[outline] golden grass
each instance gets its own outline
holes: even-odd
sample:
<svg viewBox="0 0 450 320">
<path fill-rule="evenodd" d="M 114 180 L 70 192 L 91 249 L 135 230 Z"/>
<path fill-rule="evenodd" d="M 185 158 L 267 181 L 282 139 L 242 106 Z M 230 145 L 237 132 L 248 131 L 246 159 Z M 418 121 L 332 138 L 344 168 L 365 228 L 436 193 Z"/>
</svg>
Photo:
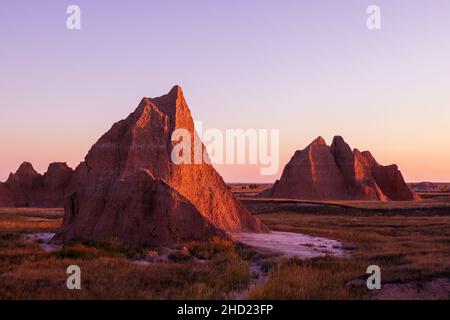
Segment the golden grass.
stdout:
<svg viewBox="0 0 450 320">
<path fill-rule="evenodd" d="M 119 241 L 68 244 L 61 251 L 46 253 L 37 244 L 23 242 L 23 233 L 53 232 L 62 224 L 62 210 L 16 209 L 0 210 L 0 299 L 231 299 L 248 288 L 252 277 L 248 262 L 257 260 L 264 261 L 263 269 L 268 270 L 266 282 L 250 291 L 249 297 L 253 299 L 366 299 L 377 298 L 377 293 L 367 290 L 365 283 L 367 266 L 374 264 L 381 266 L 383 285 L 406 286 L 427 281 L 440 284 L 439 279 L 450 278 L 450 215 L 400 215 L 380 216 L 326 213 L 326 208 L 320 207 L 316 214 L 286 211 L 257 215 L 261 220 L 273 230 L 297 232 L 340 240 L 353 254 L 347 258 L 324 257 L 307 261 L 281 259 L 275 256 L 260 257 L 253 251 L 225 240 L 213 239 L 209 242 L 194 242 L 185 244 L 194 258 L 188 261 L 166 261 L 145 265 L 132 264 L 131 258 L 143 258 L 148 250 L 161 250 L 157 248 L 123 246 Z M 82 290 L 71 291 L 66 288 L 66 268 L 71 264 L 80 265 L 82 272 Z M 398 290 L 385 296 L 402 297 L 402 290 Z M 415 291 L 408 287 L 408 297 L 414 297 Z M 428 297 L 425 291 L 420 297 Z M 442 298 L 441 292 L 437 297 Z"/>
<path fill-rule="evenodd" d="M 350 261 L 346 259 L 340 259 L 328 257 L 305 261 L 301 261 L 294 259 L 286 263 L 280 264 L 276 266 L 270 271 L 269 276 L 266 282 L 262 287 L 254 289 L 250 294 L 250 298 L 255 299 L 269 299 L 273 300 L 286 299 L 294 299 L 298 300 L 313 299 L 360 299 L 367 298 L 369 294 L 368 290 L 362 287 L 349 287 L 344 285 L 357 277 L 361 276 L 361 270 L 366 267 L 362 261 Z"/>
<path fill-rule="evenodd" d="M 14 210 L 0 212 L 0 299 L 223 299 L 232 298 L 236 292 L 248 287 L 250 279 L 248 263 L 243 260 L 238 249 L 232 242 L 214 238 L 208 243 L 195 242 L 186 244 L 194 256 L 194 260 L 176 262 L 172 261 L 160 262 L 149 265 L 136 265 L 129 258 L 143 256 L 145 252 L 153 248 L 143 248 L 123 246 L 118 242 L 73 243 L 56 252 L 46 253 L 37 244 L 24 242 L 21 234 L 55 231 L 61 222 L 61 212 L 56 213 L 36 210 Z M 68 290 L 66 286 L 67 275 L 66 268 L 73 264 L 80 266 L 82 274 L 82 290 Z M 29 217 L 36 218 L 38 222 L 30 223 Z M 48 222 L 41 221 L 37 217 Z"/>
<path fill-rule="evenodd" d="M 286 212 L 259 215 L 260 219 L 273 230 L 297 232 L 341 240 L 353 252 L 351 258 L 329 258 L 294 264 L 289 263 L 283 264 L 270 272 L 267 283 L 262 287 L 254 291 L 251 296 L 258 299 L 298 298 L 303 299 L 347 299 L 376 298 L 376 293 L 365 289 L 365 270 L 370 265 L 378 265 L 382 269 L 382 284 L 420 283 L 450 276 L 450 216 L 366 216 L 356 217 L 352 215 L 318 215 Z M 349 286 L 350 280 L 360 278 L 360 286 Z"/>
<path fill-rule="evenodd" d="M 20 208 L 6 209 L 8 208 L 0 208 L 0 233 L 27 233 L 46 232 L 57 229 L 62 223 L 63 213 L 63 209 L 42 209 Z"/>
<path fill-rule="evenodd" d="M 247 285 L 248 277 L 248 270 L 242 265 L 233 263 L 231 258 L 226 265 L 215 260 L 200 264 L 192 262 L 183 263 L 167 262 L 144 266 L 135 265 L 125 258 L 101 256 L 91 259 L 85 257 L 77 259 L 61 259 L 51 256 L 44 259 L 23 261 L 17 268 L 1 275 L 0 296 L 4 299 L 210 299 L 229 298 L 233 291 Z M 67 276 L 65 273 L 66 267 L 73 264 L 80 266 L 82 273 L 82 290 L 67 290 L 66 285 Z"/>
<path fill-rule="evenodd" d="M 450 202 L 448 199 L 436 200 L 430 200 L 424 199 L 421 201 L 390 201 L 386 202 L 374 201 L 354 201 L 356 200 L 348 201 L 329 201 L 325 203 L 342 205 L 356 208 L 365 209 L 415 209 L 443 207 L 448 207 L 450 210 Z"/>
</svg>

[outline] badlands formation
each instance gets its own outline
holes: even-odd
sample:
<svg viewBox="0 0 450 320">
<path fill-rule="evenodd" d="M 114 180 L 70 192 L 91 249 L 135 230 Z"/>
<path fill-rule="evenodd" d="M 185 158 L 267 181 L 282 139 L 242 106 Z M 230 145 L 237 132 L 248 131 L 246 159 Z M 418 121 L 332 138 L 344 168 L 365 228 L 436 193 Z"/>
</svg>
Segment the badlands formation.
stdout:
<svg viewBox="0 0 450 320">
<path fill-rule="evenodd" d="M 267 228 L 247 211 L 234 196 L 224 182 L 222 178 L 210 164 L 173 164 L 171 157 L 171 152 L 177 142 L 172 141 L 172 133 L 177 129 L 185 129 L 194 137 L 194 123 L 180 87 L 175 86 L 168 94 L 157 98 L 143 98 L 136 110 L 125 119 L 118 122 L 94 144 L 82 163 L 77 167 L 66 191 L 64 223 L 58 237 L 65 240 L 78 239 L 90 240 L 115 237 L 127 243 L 157 245 L 168 245 L 187 240 L 204 240 L 216 235 L 223 236 L 229 232 L 270 232 Z M 191 153 L 195 150 L 193 145 Z"/>
<path fill-rule="evenodd" d="M 284 169 L 281 177 L 271 188 L 260 193 L 260 197 L 303 199 L 307 200 L 340 200 L 417 201 L 421 198 L 411 190 L 405 182 L 401 173 L 396 165 L 385 166 L 378 164 L 374 157 L 367 151 L 361 152 L 356 149 L 352 151 L 342 137 L 337 136 L 333 140 L 332 145 L 328 146 L 322 137 L 318 138 L 303 150 L 298 150 Z"/>
<path fill-rule="evenodd" d="M 37 172 L 30 163 L 24 162 L 15 173 L 11 173 L 8 179 L 4 184 L 0 183 L 0 207 L 38 207 L 45 208 L 62 207 L 64 200 L 64 192 L 74 171 L 64 163 L 54 163 L 50 164 L 46 173 L 42 175 Z"/>
</svg>

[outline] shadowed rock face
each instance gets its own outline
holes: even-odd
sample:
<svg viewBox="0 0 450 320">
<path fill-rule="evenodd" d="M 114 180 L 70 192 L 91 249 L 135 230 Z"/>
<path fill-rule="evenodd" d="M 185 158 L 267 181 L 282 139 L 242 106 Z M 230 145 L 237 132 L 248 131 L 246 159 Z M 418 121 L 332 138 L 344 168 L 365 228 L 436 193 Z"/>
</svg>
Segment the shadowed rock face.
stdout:
<svg viewBox="0 0 450 320">
<path fill-rule="evenodd" d="M 214 235 L 223 235 L 225 231 L 241 231 L 264 232 L 269 230 L 255 218 L 237 201 L 220 176 L 210 164 L 174 164 L 171 159 L 171 152 L 176 143 L 170 140 L 175 129 L 186 129 L 194 137 L 195 133 L 193 120 L 180 87 L 176 86 L 167 95 L 156 98 L 144 98 L 135 111 L 125 119 L 114 124 L 110 130 L 100 138 L 85 157 L 85 162 L 78 167 L 66 193 L 64 224 L 60 236 L 66 239 L 77 237 L 84 239 L 93 239 L 116 237 L 127 242 L 134 243 L 163 245 L 191 239 L 206 239 Z M 192 139 L 191 157 L 194 152 L 194 139 Z"/>
<path fill-rule="evenodd" d="M 387 197 L 391 200 L 395 200 L 399 201 L 404 200 L 420 200 L 420 196 L 414 192 L 407 186 L 401 173 L 398 169 L 397 165 L 392 165 L 388 166 L 378 166 L 372 167 L 372 173 L 376 181 L 380 188 Z"/>
<path fill-rule="evenodd" d="M 42 188 L 43 181 L 41 175 L 35 171 L 31 163 L 25 162 L 20 165 L 20 166 L 16 172 L 10 174 L 8 179 L 5 184 L 5 185 L 10 191 L 12 195 L 14 203 L 16 207 L 28 207 L 33 205 L 36 195 L 36 190 Z"/>
<path fill-rule="evenodd" d="M 317 139 L 304 150 L 296 152 L 291 160 L 286 166 L 280 179 L 272 188 L 262 192 L 260 196 L 264 197 L 285 198 L 295 198 L 311 200 L 377 200 L 381 201 L 396 200 L 420 200 L 420 197 L 409 189 L 396 165 L 388 166 L 379 165 L 369 151 L 361 152 L 357 148 L 353 151 L 341 136 L 336 136 L 333 140 L 332 144 L 329 148 L 321 137 Z"/>
<path fill-rule="evenodd" d="M 285 167 L 280 180 L 272 191 L 271 197 L 296 197 L 297 194 L 301 194 L 303 198 L 310 199 L 335 199 L 346 198 L 346 189 L 343 177 L 337 166 L 329 147 L 326 144 L 322 137 L 319 137 L 303 150 L 296 152 L 290 161 Z"/>
<path fill-rule="evenodd" d="M 10 192 L 3 183 L 0 183 L 0 207 L 14 207 L 14 203 L 12 195 Z"/>
<path fill-rule="evenodd" d="M 43 175 L 36 172 L 31 163 L 24 162 L 15 173 L 11 173 L 8 179 L 0 188 L 0 206 L 23 207 L 62 207 L 64 200 L 64 191 L 74 171 L 64 163 L 54 163 L 50 164 L 47 172 Z"/>
<path fill-rule="evenodd" d="M 335 137 L 330 148 L 331 153 L 333 156 L 333 160 L 336 164 L 343 178 L 346 187 L 346 191 L 351 194 L 358 192 L 358 180 L 366 179 L 365 172 L 355 170 L 355 166 L 357 162 L 353 153 L 351 149 L 348 144 L 344 141 L 342 137 Z"/>
<path fill-rule="evenodd" d="M 72 193 L 66 203 L 63 232 L 62 236 L 66 239 L 78 238 L 89 239 L 98 239 L 117 238 L 127 243 L 136 243 L 156 245 L 165 245 L 186 240 L 201 240 L 216 236 L 225 236 L 224 232 L 215 227 L 212 223 L 203 217 L 194 205 L 163 181 L 154 177 L 149 171 L 143 169 L 115 181 L 104 195 L 99 203 L 99 193 L 88 184 L 86 191 L 97 192 L 92 194 L 86 193 L 82 194 Z M 89 168 L 83 163 L 78 167 L 71 187 L 78 190 L 83 188 L 86 181 L 93 182 L 90 178 Z"/>
<path fill-rule="evenodd" d="M 49 165 L 47 172 L 43 175 L 43 187 L 41 193 L 41 195 L 38 200 L 39 206 L 44 207 L 63 207 L 64 203 L 64 198 L 65 190 L 68 185 L 73 174 L 73 170 L 64 163 L 53 163 Z"/>
</svg>

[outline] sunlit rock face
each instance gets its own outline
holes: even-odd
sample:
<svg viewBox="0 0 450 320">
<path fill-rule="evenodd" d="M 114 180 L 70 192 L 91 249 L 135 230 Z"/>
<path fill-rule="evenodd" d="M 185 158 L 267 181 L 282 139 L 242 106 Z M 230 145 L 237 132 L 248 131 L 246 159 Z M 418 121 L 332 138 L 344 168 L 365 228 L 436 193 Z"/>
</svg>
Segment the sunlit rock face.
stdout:
<svg viewBox="0 0 450 320">
<path fill-rule="evenodd" d="M 396 165 L 386 166 L 379 165 L 369 151 L 361 152 L 356 149 L 352 151 L 342 137 L 336 136 L 330 146 L 326 145 L 324 139 L 319 137 L 303 150 L 297 151 L 284 169 L 281 178 L 271 188 L 262 192 L 259 197 L 288 198 L 311 200 L 370 200 L 387 201 L 391 200 L 402 201 L 412 200 L 417 202 L 421 198 L 409 189 Z"/>
<path fill-rule="evenodd" d="M 136 110 L 124 120 L 118 122 L 92 146 L 83 163 L 78 166 L 66 192 L 64 224 L 59 236 L 66 239 L 95 239 L 115 237 L 130 243 L 166 245 L 186 240 L 207 239 L 215 235 L 223 236 L 227 232 L 245 231 L 254 232 L 268 232 L 267 228 L 240 204 L 225 184 L 222 178 L 210 164 L 174 164 L 171 158 L 171 153 L 177 142 L 172 142 L 172 133 L 177 129 L 185 129 L 190 133 L 192 142 L 191 154 L 194 159 L 194 122 L 180 87 L 175 86 L 168 94 L 157 98 L 143 98 Z"/>
</svg>

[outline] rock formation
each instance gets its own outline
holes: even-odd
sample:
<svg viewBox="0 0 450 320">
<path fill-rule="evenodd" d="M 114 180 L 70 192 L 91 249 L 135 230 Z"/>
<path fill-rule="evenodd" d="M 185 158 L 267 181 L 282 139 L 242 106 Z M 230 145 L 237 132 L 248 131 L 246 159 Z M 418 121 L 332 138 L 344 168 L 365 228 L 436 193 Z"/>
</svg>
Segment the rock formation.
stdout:
<svg viewBox="0 0 450 320">
<path fill-rule="evenodd" d="M 403 177 L 401 173 L 398 169 L 397 165 L 384 166 L 379 165 L 372 167 L 372 173 L 378 185 L 388 199 L 395 201 L 413 200 L 417 201 L 421 198 L 409 188 L 405 182 Z"/>
<path fill-rule="evenodd" d="M 5 184 L 5 185 L 10 191 L 12 195 L 14 204 L 17 207 L 29 207 L 34 205 L 34 199 L 37 193 L 37 190 L 42 187 L 42 176 L 34 170 L 33 166 L 28 162 L 23 162 L 20 166 L 16 172 L 10 174 L 8 179 Z"/>
<path fill-rule="evenodd" d="M 47 172 L 43 175 L 43 184 L 38 201 L 36 201 L 40 207 L 63 207 L 64 203 L 64 198 L 65 190 L 68 185 L 73 174 L 73 170 L 65 163 L 53 163 L 49 165 Z"/>
<path fill-rule="evenodd" d="M 198 138 L 195 133 L 193 120 L 180 87 L 176 86 L 166 95 L 156 98 L 143 98 L 136 110 L 124 120 L 118 122 L 94 144 L 82 163 L 77 168 L 66 193 L 64 223 L 59 236 L 64 239 L 80 238 L 88 240 L 115 237 L 130 243 L 165 245 L 193 239 L 206 239 L 214 235 L 222 235 L 226 232 L 240 231 L 267 232 L 267 228 L 255 218 L 237 201 L 220 176 L 210 164 L 174 164 L 171 159 L 171 151 L 177 143 L 172 141 L 172 133 L 177 129 L 185 129 L 192 136 L 192 144 L 191 156 L 194 157 L 194 136 Z M 201 144 L 201 151 L 206 148 Z"/>
<path fill-rule="evenodd" d="M 14 205 L 13 198 L 10 192 L 3 183 L 0 183 L 0 207 L 14 207 Z"/>
<path fill-rule="evenodd" d="M 64 163 L 51 163 L 46 173 L 42 175 L 35 171 L 31 163 L 23 162 L 16 172 L 10 174 L 8 180 L 0 186 L 0 206 L 4 207 L 8 206 L 13 207 L 63 207 L 65 189 L 74 171 Z"/>
<path fill-rule="evenodd" d="M 342 137 L 336 136 L 329 148 L 321 136 L 303 150 L 297 151 L 284 169 L 281 178 L 269 189 L 262 192 L 259 196 L 263 197 L 284 198 L 296 198 L 310 200 L 377 200 L 381 201 L 396 200 L 420 200 L 420 197 L 409 189 L 396 165 L 386 166 L 379 165 L 369 151 L 361 152 L 356 149 L 352 151 Z"/>
<path fill-rule="evenodd" d="M 337 166 L 329 147 L 325 144 L 324 138 L 320 137 L 315 140 L 306 148 L 300 151 L 296 151 L 294 155 L 283 171 L 281 178 L 274 187 L 271 194 L 272 197 L 296 198 L 296 195 L 302 195 L 303 198 L 310 199 L 338 199 L 346 197 L 345 185 L 343 177 Z"/>
</svg>

